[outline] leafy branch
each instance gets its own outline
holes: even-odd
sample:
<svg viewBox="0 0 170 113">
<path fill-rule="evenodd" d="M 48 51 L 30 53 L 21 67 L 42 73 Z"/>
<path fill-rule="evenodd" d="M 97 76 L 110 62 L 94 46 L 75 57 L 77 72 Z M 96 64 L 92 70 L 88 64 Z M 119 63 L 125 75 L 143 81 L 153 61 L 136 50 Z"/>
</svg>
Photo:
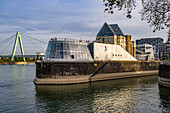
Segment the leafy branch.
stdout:
<svg viewBox="0 0 170 113">
<path fill-rule="evenodd" d="M 150 25 L 148 26 L 153 27 L 153 32 L 157 31 L 158 30 L 164 29 L 170 29 L 170 4 L 169 0 L 141 0 L 142 2 L 142 8 L 140 12 L 141 16 L 141 20 L 146 20 Z M 136 0 L 103 0 L 105 7 L 104 12 L 111 14 L 114 14 L 114 10 L 117 9 L 119 10 L 117 11 L 125 11 L 126 17 L 130 19 L 131 17 L 132 19 L 132 12 L 136 7 Z M 168 32 L 169 34 L 170 30 Z"/>
</svg>

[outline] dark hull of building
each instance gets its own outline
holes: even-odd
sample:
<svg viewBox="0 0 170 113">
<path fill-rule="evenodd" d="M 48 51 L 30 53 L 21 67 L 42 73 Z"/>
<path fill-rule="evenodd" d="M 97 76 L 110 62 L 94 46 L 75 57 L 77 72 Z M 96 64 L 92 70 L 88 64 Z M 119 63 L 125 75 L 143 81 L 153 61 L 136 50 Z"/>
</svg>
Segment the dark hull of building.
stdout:
<svg viewBox="0 0 170 113">
<path fill-rule="evenodd" d="M 141 76 L 149 75 L 158 74 L 159 64 L 159 62 L 132 62 L 124 61 L 104 62 L 100 61 L 102 62 L 97 61 L 99 62 L 36 62 L 36 78 L 34 79 L 34 83 L 37 84 L 67 84 L 84 83 L 94 81 L 108 80 L 122 78 L 134 77 Z"/>
<path fill-rule="evenodd" d="M 170 89 L 170 64 L 166 63 L 161 63 L 159 67 L 159 74 L 158 81 L 159 85 L 166 86 L 164 87 L 169 87 Z"/>
</svg>

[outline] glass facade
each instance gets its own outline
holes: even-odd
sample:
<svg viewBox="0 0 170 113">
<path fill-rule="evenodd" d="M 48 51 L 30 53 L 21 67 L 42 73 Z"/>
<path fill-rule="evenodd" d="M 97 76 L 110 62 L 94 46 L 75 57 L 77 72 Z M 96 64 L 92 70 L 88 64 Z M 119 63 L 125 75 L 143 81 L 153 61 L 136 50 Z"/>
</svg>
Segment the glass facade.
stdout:
<svg viewBox="0 0 170 113">
<path fill-rule="evenodd" d="M 49 41 L 49 42 L 46 52 L 45 59 L 50 60 L 48 59 L 63 60 L 61 59 L 66 60 L 92 60 L 91 54 L 90 53 L 87 47 L 87 43 L 82 42 L 68 41 Z"/>
<path fill-rule="evenodd" d="M 166 43 L 165 44 L 161 44 L 159 50 L 160 48 L 159 56 L 160 54 L 160 59 L 163 60 L 170 60 L 170 44 Z"/>
<path fill-rule="evenodd" d="M 149 44 L 153 45 L 155 58 L 158 58 L 159 50 L 159 45 L 162 44 L 163 44 L 163 39 L 161 38 L 143 38 L 140 40 L 136 40 L 136 44 L 138 45 L 139 44 Z"/>
</svg>

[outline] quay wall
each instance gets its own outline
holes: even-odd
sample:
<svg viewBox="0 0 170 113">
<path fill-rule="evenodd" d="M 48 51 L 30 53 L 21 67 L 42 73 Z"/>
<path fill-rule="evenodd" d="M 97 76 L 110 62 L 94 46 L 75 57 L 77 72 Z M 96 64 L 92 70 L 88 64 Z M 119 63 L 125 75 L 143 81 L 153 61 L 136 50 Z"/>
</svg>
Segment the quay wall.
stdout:
<svg viewBox="0 0 170 113">
<path fill-rule="evenodd" d="M 170 63 L 161 63 L 159 66 L 159 74 L 158 81 L 159 85 L 161 85 L 166 87 L 170 87 Z"/>
<path fill-rule="evenodd" d="M 56 78 L 60 76 L 80 76 L 89 75 L 87 76 L 94 74 L 94 73 L 99 74 L 120 73 L 123 72 L 132 72 L 145 71 L 158 70 L 159 68 L 159 62 L 142 62 L 136 61 L 132 62 L 128 61 L 114 61 L 110 62 L 108 61 L 106 65 L 104 61 L 100 61 L 96 62 L 36 62 L 36 77 L 41 79 L 46 78 Z M 104 66 L 103 67 L 103 68 L 100 67 Z"/>
<path fill-rule="evenodd" d="M 170 79 L 170 64 L 160 64 L 159 69 L 159 77 L 167 78 Z"/>
</svg>

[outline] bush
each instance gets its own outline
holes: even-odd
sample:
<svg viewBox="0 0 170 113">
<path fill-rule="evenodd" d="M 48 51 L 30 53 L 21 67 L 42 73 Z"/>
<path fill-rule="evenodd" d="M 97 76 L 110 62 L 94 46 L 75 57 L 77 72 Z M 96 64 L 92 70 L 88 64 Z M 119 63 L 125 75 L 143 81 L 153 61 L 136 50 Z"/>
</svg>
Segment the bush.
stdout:
<svg viewBox="0 0 170 113">
<path fill-rule="evenodd" d="M 43 60 L 42 56 L 41 58 L 40 56 L 40 60 Z"/>
</svg>

